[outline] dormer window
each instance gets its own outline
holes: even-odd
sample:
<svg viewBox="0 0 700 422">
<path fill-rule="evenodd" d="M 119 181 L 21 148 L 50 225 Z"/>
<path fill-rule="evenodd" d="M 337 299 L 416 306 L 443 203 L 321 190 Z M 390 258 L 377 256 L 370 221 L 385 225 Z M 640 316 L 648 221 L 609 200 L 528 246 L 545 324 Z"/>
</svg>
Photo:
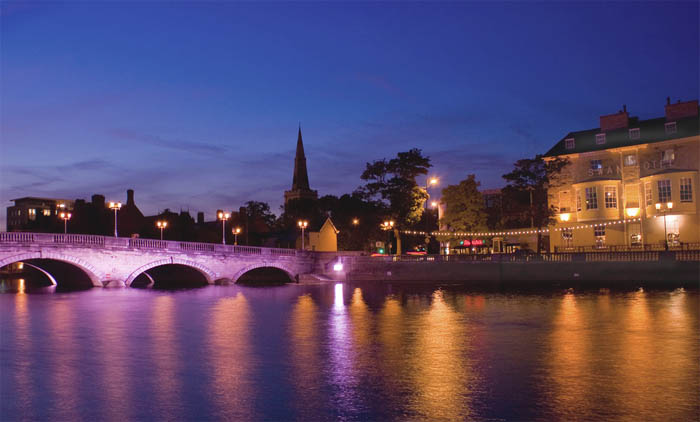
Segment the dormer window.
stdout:
<svg viewBox="0 0 700 422">
<path fill-rule="evenodd" d="M 676 122 L 667 122 L 669 123 L 665 123 L 665 133 L 668 134 L 673 134 L 677 133 L 677 127 Z"/>
<path fill-rule="evenodd" d="M 575 139 L 573 138 L 569 138 L 565 140 L 565 148 L 568 149 L 574 149 L 575 147 Z"/>
<path fill-rule="evenodd" d="M 664 165 L 672 165 L 675 159 L 675 154 L 673 149 L 666 149 L 668 150 L 664 150 L 661 154 L 661 164 Z"/>
<path fill-rule="evenodd" d="M 596 134 L 596 144 L 600 145 L 606 143 L 606 134 L 604 133 L 599 133 L 601 134 Z"/>
<path fill-rule="evenodd" d="M 632 140 L 636 140 L 640 139 L 640 129 L 638 128 L 631 128 L 633 129 L 629 129 L 629 139 Z"/>
</svg>

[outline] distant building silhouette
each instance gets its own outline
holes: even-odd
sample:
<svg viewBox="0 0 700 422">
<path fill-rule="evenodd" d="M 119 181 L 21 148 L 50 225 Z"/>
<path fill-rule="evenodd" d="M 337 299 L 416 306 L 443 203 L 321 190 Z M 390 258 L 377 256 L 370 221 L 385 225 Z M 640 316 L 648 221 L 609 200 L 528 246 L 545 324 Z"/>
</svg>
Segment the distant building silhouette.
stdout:
<svg viewBox="0 0 700 422">
<path fill-rule="evenodd" d="M 284 193 L 285 205 L 294 200 L 316 200 L 318 197 L 317 191 L 309 189 L 310 187 L 302 138 L 301 128 L 299 126 L 294 169 L 292 188 Z"/>
</svg>

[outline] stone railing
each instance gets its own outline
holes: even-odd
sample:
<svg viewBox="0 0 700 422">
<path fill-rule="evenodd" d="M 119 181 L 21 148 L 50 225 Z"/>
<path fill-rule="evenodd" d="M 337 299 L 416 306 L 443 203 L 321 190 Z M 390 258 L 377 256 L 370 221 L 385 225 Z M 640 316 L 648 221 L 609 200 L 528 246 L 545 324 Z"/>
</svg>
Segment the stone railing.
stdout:
<svg viewBox="0 0 700 422">
<path fill-rule="evenodd" d="M 593 245 L 579 246 L 572 246 L 568 247 L 562 246 L 555 246 L 555 252 L 560 253 L 577 253 L 592 252 L 596 253 L 619 252 L 653 251 L 662 251 L 666 250 L 666 246 L 662 243 L 657 243 L 653 244 L 639 245 L 634 246 L 618 245 L 597 246 Z M 678 244 L 669 244 L 668 250 L 673 251 L 689 251 L 700 250 L 700 243 L 680 243 Z"/>
<path fill-rule="evenodd" d="M 229 245 L 194 242 L 188 242 L 138 238 L 125 238 L 77 234 L 32 233 L 20 232 L 0 232 L 0 244 L 6 243 L 23 244 L 34 244 L 47 245 L 45 244 L 117 248 L 147 250 L 164 250 L 199 253 L 259 255 L 277 257 L 293 257 L 310 255 L 312 252 L 304 252 L 293 249 L 267 248 L 252 246 Z"/>
</svg>

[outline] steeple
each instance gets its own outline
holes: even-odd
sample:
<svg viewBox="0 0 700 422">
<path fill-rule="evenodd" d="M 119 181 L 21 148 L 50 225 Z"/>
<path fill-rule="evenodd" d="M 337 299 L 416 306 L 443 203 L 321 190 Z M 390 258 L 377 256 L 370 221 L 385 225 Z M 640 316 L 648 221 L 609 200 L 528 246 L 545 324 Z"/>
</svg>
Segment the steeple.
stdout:
<svg viewBox="0 0 700 422">
<path fill-rule="evenodd" d="M 317 192 L 310 189 L 310 188 L 302 137 L 301 128 L 299 125 L 294 168 L 292 187 L 290 191 L 286 191 L 284 195 L 285 199 L 285 205 L 291 200 L 308 199 L 313 200 L 317 199 Z"/>
<path fill-rule="evenodd" d="M 306 159 L 303 145 L 301 129 L 299 125 L 295 161 L 294 172 L 293 177 L 292 190 L 310 190 L 309 182 L 306 164 Z"/>
</svg>

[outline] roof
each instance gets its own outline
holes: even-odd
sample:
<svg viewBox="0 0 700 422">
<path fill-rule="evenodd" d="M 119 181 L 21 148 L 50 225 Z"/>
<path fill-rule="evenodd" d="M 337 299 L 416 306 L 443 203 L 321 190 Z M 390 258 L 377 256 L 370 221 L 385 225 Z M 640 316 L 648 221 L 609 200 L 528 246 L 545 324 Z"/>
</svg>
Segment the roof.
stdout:
<svg viewBox="0 0 700 422">
<path fill-rule="evenodd" d="M 331 217 L 328 217 L 319 231 L 319 232 L 324 230 L 325 227 L 328 226 L 337 234 L 339 233 L 339 231 L 335 226 L 330 218 Z"/>
<path fill-rule="evenodd" d="M 653 143 L 699 135 L 698 116 L 681 118 L 676 121 L 677 132 L 672 134 L 667 134 L 664 127 L 667 121 L 664 117 L 645 120 L 639 120 L 635 118 L 630 118 L 628 127 L 603 132 L 598 128 L 569 133 L 554 145 L 544 156 L 548 157 L 603 150 L 628 146 Z M 629 139 L 629 129 L 640 128 L 640 139 Z M 596 134 L 606 133 L 606 142 L 602 144 L 596 144 Z M 565 140 L 571 138 L 575 139 L 575 148 L 566 150 Z"/>
<path fill-rule="evenodd" d="M 29 201 L 56 202 L 67 202 L 71 203 L 75 201 L 72 200 L 53 198 L 29 197 L 23 197 L 21 198 L 14 199 L 10 200 L 16 203 L 19 201 Z"/>
</svg>

